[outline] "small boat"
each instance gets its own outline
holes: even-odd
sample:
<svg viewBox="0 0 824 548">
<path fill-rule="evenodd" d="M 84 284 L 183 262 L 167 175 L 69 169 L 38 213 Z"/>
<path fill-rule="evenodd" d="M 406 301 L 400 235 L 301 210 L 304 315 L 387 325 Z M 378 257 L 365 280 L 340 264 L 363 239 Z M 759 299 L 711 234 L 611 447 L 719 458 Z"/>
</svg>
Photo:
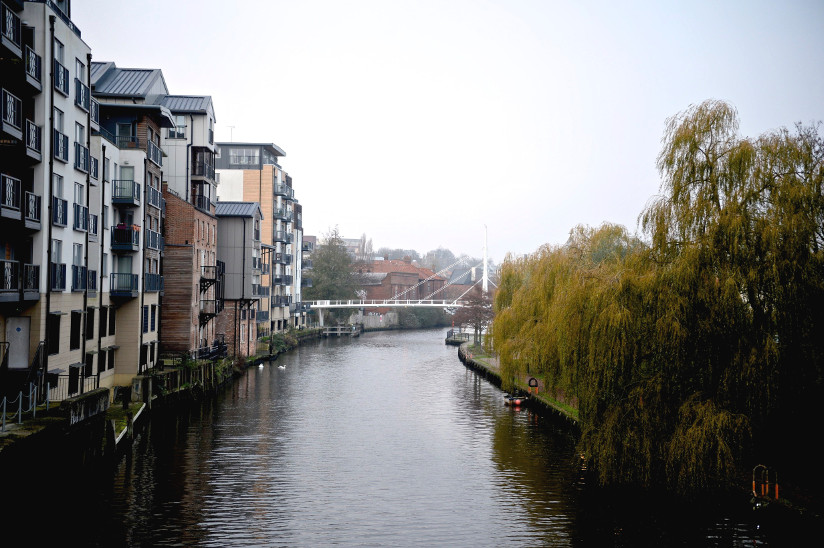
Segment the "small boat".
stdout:
<svg viewBox="0 0 824 548">
<path fill-rule="evenodd" d="M 504 395 L 504 401 L 505 405 L 516 407 L 526 404 L 527 396 L 518 396 L 507 394 Z"/>
</svg>

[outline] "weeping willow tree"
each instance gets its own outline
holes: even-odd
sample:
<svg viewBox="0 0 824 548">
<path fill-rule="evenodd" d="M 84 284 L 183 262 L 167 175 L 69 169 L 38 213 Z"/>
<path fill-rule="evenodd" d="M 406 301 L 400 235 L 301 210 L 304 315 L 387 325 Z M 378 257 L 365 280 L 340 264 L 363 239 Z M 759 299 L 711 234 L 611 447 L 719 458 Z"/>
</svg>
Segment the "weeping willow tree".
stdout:
<svg viewBox="0 0 824 548">
<path fill-rule="evenodd" d="M 784 128 L 752 140 L 739 138 L 737 112 L 724 102 L 707 101 L 668 120 L 658 164 L 662 179 L 662 193 L 651 200 L 640 216 L 645 242 L 632 237 L 623 227 L 606 224 L 598 228 L 576 227 L 565 246 L 542 248 L 529 257 L 504 262 L 495 303 L 494 343 L 499 352 L 504 382 L 510 384 L 525 373 L 542 375 L 548 385 L 576 395 L 582 426 L 581 449 L 590 456 L 603 484 L 667 485 L 683 491 L 713 487 L 733 480 L 753 457 L 775 463 L 806 448 L 808 420 L 822 416 L 815 406 L 824 394 L 824 162 L 824 145 L 817 126 L 797 126 L 793 132 Z"/>
</svg>

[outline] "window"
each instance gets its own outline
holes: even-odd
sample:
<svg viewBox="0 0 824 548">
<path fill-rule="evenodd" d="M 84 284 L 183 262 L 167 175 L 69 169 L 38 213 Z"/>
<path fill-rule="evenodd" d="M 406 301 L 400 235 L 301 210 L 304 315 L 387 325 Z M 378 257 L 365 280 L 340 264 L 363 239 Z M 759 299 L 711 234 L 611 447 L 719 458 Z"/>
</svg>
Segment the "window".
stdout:
<svg viewBox="0 0 824 548">
<path fill-rule="evenodd" d="M 52 255 L 51 262 L 56 263 L 62 263 L 62 241 L 55 238 L 52 242 Z"/>
<path fill-rule="evenodd" d="M 86 80 L 86 74 L 85 65 L 78 59 L 76 59 L 76 78 L 85 84 Z"/>
<path fill-rule="evenodd" d="M 92 307 L 87 307 L 86 312 L 86 340 L 92 340 L 94 337 L 95 313 L 95 309 Z"/>
<path fill-rule="evenodd" d="M 149 330 L 149 308 L 147 304 L 142 307 L 142 317 L 143 315 L 142 327 L 143 333 L 147 333 Z"/>
<path fill-rule="evenodd" d="M 88 353 L 86 355 L 86 359 L 84 373 L 84 377 L 88 378 L 93 375 L 93 366 L 94 354 Z"/>
<path fill-rule="evenodd" d="M 178 115 L 174 117 L 175 119 L 175 127 L 168 130 L 168 139 L 184 139 L 186 126 L 185 121 L 185 117 L 181 115 Z"/>
<path fill-rule="evenodd" d="M 75 122 L 75 142 L 85 146 L 86 139 L 85 134 L 85 128 L 82 124 Z"/>
<path fill-rule="evenodd" d="M 108 307 L 102 306 L 100 309 L 100 313 L 99 326 L 100 336 L 103 337 L 107 336 L 108 314 Z"/>
<path fill-rule="evenodd" d="M 49 343 L 48 344 L 48 355 L 59 354 L 60 324 L 61 315 L 58 313 L 49 313 L 47 320 L 47 335 Z"/>
<path fill-rule="evenodd" d="M 70 336 L 70 350 L 76 350 L 80 348 L 82 312 L 78 310 L 73 310 L 71 313 Z"/>
<path fill-rule="evenodd" d="M 116 317 L 116 308 L 110 306 L 109 313 L 109 326 L 108 335 L 115 335 Z"/>
<path fill-rule="evenodd" d="M 245 330 L 246 326 L 245 323 L 240 325 L 240 341 L 244 341 L 246 336 L 246 334 Z"/>
<path fill-rule="evenodd" d="M 84 262 L 83 244 L 75 243 L 73 246 L 73 265 L 78 266 L 83 266 Z"/>
<path fill-rule="evenodd" d="M 62 43 L 58 40 L 54 38 L 54 45 L 53 43 L 54 53 L 54 57 L 61 65 L 64 64 L 64 47 Z"/>
<path fill-rule="evenodd" d="M 152 332 L 156 331 L 156 323 L 157 305 L 151 305 L 150 329 Z"/>
<path fill-rule="evenodd" d="M 103 253 L 102 270 L 102 274 L 104 277 L 108 276 L 108 255 L 107 253 Z"/>
<path fill-rule="evenodd" d="M 106 370 L 107 364 L 107 353 L 106 351 L 102 351 L 99 355 L 98 372 L 103 372 Z"/>
<path fill-rule="evenodd" d="M 55 129 L 61 133 L 64 133 L 64 114 L 60 109 L 54 108 L 54 119 Z"/>
<path fill-rule="evenodd" d="M 110 349 L 108 352 L 108 357 L 107 370 L 110 370 L 114 368 L 115 364 L 115 349 Z"/>
<path fill-rule="evenodd" d="M 85 206 L 85 198 L 84 185 L 75 181 L 74 186 L 74 203 L 81 206 Z"/>
</svg>

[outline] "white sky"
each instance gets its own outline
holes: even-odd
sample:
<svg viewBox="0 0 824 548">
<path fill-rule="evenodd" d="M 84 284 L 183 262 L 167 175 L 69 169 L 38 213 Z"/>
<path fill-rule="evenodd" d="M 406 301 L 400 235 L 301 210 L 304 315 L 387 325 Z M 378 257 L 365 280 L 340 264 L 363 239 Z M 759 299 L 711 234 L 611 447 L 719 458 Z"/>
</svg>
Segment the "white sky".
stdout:
<svg viewBox="0 0 824 548">
<path fill-rule="evenodd" d="M 798 1 L 568 2 L 515 0 L 345 0 L 140 1 L 74 0 L 71 15 L 97 61 L 113 61 L 120 67 L 161 68 L 172 94 L 212 95 L 215 107 L 217 141 L 273 142 L 287 151 L 280 163 L 293 178 L 297 198 L 304 207 L 304 233 L 322 236 L 337 224 L 343 237 L 371 237 L 374 247 L 413 248 L 422 254 L 439 246 L 481 257 L 485 224 L 488 228 L 490 257 L 501 262 L 507 252 L 528 253 L 545 243 L 563 244 L 572 226 L 617 222 L 635 232 L 638 216 L 661 182 L 655 165 L 666 118 L 710 97 L 727 101 L 738 109 L 743 136 L 756 136 L 771 129 L 824 119 L 824 1 Z"/>
</svg>

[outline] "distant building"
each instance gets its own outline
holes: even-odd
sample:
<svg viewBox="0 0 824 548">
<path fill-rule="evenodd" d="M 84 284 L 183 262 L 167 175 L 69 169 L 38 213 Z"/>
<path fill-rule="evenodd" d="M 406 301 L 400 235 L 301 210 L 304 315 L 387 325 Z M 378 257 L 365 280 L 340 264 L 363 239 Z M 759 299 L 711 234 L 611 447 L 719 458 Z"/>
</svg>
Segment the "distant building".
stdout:
<svg viewBox="0 0 824 548">
<path fill-rule="evenodd" d="M 225 307 L 218 317 L 218 329 L 224 334 L 229 354 L 244 357 L 256 354 L 258 333 L 257 326 L 259 321 L 265 320 L 269 311 L 260 309 L 259 304 L 262 298 L 268 300 L 269 288 L 261 285 L 262 265 L 261 234 L 262 214 L 258 202 L 221 202 L 216 203 L 216 215 L 218 219 L 218 260 L 226 265 L 224 296 Z"/>
<path fill-rule="evenodd" d="M 376 260 L 369 263 L 357 265 L 354 274 L 360 281 L 360 287 L 364 299 L 373 300 L 398 299 L 404 300 L 443 299 L 443 289 L 446 283 L 446 279 L 429 269 L 417 266 L 408 257 L 403 260 Z M 389 308 L 374 310 L 379 313 L 389 311 Z"/>
<path fill-rule="evenodd" d="M 270 290 L 269 296 L 260 299 L 260 310 L 268 313 L 268 323 L 258 325 L 259 336 L 305 326 L 306 322 L 306 308 L 301 299 L 302 278 L 301 274 L 303 241 L 302 208 L 295 196 L 291 178 L 278 163 L 278 158 L 286 155 L 283 150 L 271 143 L 218 143 L 216 166 L 220 183 L 218 188 L 219 200 L 253 202 L 260 204 L 263 216 L 261 226 L 261 239 L 269 265 L 269 272 L 262 275 L 262 285 Z"/>
</svg>

